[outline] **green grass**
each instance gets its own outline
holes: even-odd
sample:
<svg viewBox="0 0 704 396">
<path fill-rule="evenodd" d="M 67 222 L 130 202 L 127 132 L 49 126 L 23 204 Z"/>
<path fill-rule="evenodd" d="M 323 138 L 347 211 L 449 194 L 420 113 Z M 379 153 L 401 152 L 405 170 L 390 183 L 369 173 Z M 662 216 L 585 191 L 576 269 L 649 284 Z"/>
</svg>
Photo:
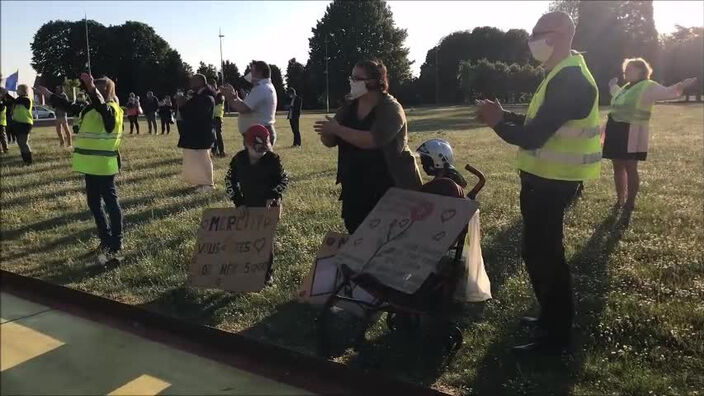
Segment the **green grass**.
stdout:
<svg viewBox="0 0 704 396">
<path fill-rule="evenodd" d="M 629 227 L 623 229 L 610 209 L 615 200 L 609 162 L 604 162 L 601 179 L 586 185 L 585 196 L 566 218 L 566 251 L 574 274 L 577 297 L 576 350 L 572 357 L 516 360 L 509 352 L 509 346 L 526 338 L 517 318 L 537 307 L 518 254 L 521 223 L 518 206 L 518 179 L 513 167 L 514 148 L 500 141 L 493 132 L 474 123 L 472 108 L 408 109 L 411 147 L 430 137 L 443 137 L 453 144 L 458 164 L 472 163 L 487 173 L 487 184 L 479 199 L 482 205 L 483 251 L 495 298 L 487 303 L 460 306 L 457 314 L 466 342 L 454 359 L 446 361 L 435 338 L 418 335 L 419 339 L 389 336 L 379 324 L 369 332 L 370 342 L 358 351 L 342 350 L 334 360 L 456 393 L 511 394 L 701 394 L 704 387 L 704 220 L 704 172 L 703 107 L 699 105 L 657 105 L 653 117 L 650 156 L 641 166 L 642 188 Z M 100 273 L 83 268 L 97 242 L 94 223 L 85 203 L 82 178 L 70 171 L 70 153 L 59 148 L 53 127 L 36 128 L 30 137 L 36 162 L 31 168 L 22 166 L 16 145 L 1 159 L 1 268 L 248 336 L 311 354 L 316 346 L 315 309 L 295 303 L 294 293 L 309 268 L 322 237 L 329 230 L 343 231 L 335 183 L 336 151 L 323 148 L 311 128 L 318 114 L 302 117 L 303 149 L 290 149 L 292 138 L 286 119 L 278 118 L 279 152 L 291 177 L 276 245 L 276 286 L 245 295 L 184 287 L 199 217 L 204 208 L 228 206 L 223 190 L 223 178 L 230 159 L 215 159 L 216 192 L 209 194 L 194 193 L 180 178 L 181 151 L 176 148 L 177 136 L 126 136 L 122 148 L 125 165 L 118 182 L 126 229 L 126 259 L 123 266 Z M 233 155 L 240 143 L 234 118 L 225 119 L 226 149 Z"/>
</svg>

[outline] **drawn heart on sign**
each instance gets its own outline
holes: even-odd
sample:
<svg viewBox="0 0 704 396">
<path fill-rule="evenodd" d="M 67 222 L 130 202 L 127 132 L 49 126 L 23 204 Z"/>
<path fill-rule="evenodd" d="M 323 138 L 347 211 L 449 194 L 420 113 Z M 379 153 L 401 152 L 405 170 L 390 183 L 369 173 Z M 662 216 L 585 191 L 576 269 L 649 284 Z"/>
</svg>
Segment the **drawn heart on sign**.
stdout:
<svg viewBox="0 0 704 396">
<path fill-rule="evenodd" d="M 454 209 L 447 209 L 441 213 L 441 222 L 444 223 L 455 217 L 456 213 L 456 210 Z"/>
<path fill-rule="evenodd" d="M 255 240 L 253 243 L 255 250 L 260 254 L 265 245 L 266 239 L 267 238 L 262 238 Z"/>
<path fill-rule="evenodd" d="M 376 220 L 372 220 L 369 225 L 371 229 L 375 229 L 381 222 L 381 220 L 379 219 L 374 219 Z"/>
<path fill-rule="evenodd" d="M 355 247 L 359 245 L 363 242 L 363 238 L 359 238 L 357 239 L 353 242 L 353 246 L 355 246 Z"/>
<path fill-rule="evenodd" d="M 432 239 L 437 242 L 444 238 L 446 235 L 445 231 L 441 231 L 433 236 Z"/>
<path fill-rule="evenodd" d="M 401 228 L 405 228 L 405 227 L 409 222 L 411 220 L 407 219 L 405 219 L 399 222 L 399 227 Z"/>
</svg>

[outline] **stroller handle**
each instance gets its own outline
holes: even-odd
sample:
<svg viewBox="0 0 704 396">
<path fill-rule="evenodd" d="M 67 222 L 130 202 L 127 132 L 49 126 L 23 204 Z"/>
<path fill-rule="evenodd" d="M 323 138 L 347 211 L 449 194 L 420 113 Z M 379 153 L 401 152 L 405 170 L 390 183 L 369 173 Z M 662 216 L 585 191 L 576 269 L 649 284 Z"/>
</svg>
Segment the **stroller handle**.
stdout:
<svg viewBox="0 0 704 396">
<path fill-rule="evenodd" d="M 474 175 L 479 179 L 473 188 L 466 196 L 470 199 L 475 200 L 477 195 L 485 185 L 486 179 L 483 173 L 477 169 L 468 164 L 465 167 L 465 169 Z"/>
</svg>

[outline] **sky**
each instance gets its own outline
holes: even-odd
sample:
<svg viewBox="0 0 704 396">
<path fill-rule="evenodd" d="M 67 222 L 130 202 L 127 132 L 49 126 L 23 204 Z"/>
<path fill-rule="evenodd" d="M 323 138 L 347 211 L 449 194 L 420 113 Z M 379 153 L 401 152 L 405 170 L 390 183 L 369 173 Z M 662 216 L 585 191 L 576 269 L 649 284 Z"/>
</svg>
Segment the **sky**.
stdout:
<svg viewBox="0 0 704 396">
<path fill-rule="evenodd" d="M 19 82 L 32 83 L 36 74 L 30 65 L 31 55 L 30 43 L 39 27 L 50 20 L 80 20 L 86 12 L 88 18 L 106 25 L 118 25 L 130 20 L 147 23 L 178 52 L 187 63 L 196 68 L 200 61 L 220 65 L 218 29 L 222 28 L 223 59 L 234 61 L 242 71 L 251 59 L 261 59 L 279 66 L 284 72 L 289 58 L 295 58 L 303 64 L 308 60 L 308 40 L 312 35 L 311 29 L 324 14 L 329 1 L 16 1 L 1 0 L 0 5 L 0 70 L 4 78 L 19 69 Z M 494 26 L 504 30 L 520 28 L 530 31 L 538 17 L 548 9 L 549 1 L 389 1 L 396 25 L 407 30 L 408 37 L 406 41 L 414 75 L 418 75 L 427 51 L 438 43 L 441 38 L 456 30 L 470 30 L 478 26 Z M 661 33 L 673 32 L 676 24 L 687 26 L 704 26 L 704 1 L 654 1 L 654 13 L 656 28 Z"/>
</svg>

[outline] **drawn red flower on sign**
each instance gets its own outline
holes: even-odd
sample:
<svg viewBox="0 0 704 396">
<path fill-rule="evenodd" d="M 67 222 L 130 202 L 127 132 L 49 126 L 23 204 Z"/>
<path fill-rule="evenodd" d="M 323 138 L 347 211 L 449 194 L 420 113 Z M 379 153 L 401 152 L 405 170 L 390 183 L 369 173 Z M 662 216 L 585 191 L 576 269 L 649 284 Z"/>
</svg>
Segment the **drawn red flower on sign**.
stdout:
<svg viewBox="0 0 704 396">
<path fill-rule="evenodd" d="M 422 221 L 426 219 L 433 212 L 434 206 L 431 202 L 424 202 L 410 209 L 410 217 L 412 221 Z"/>
</svg>

